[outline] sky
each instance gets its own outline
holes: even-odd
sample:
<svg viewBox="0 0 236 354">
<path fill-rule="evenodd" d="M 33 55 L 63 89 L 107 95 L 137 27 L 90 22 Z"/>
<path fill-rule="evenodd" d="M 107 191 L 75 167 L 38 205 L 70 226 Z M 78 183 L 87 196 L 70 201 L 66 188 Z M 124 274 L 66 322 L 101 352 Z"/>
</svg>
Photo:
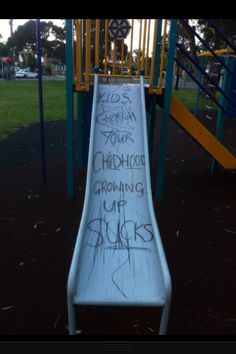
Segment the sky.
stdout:
<svg viewBox="0 0 236 354">
<path fill-rule="evenodd" d="M 0 19 L 0 34 L 2 35 L 1 42 L 3 43 L 7 41 L 8 37 L 10 37 L 10 30 L 9 19 Z M 13 32 L 16 31 L 16 30 L 19 25 L 23 25 L 24 23 L 28 21 L 28 19 L 13 19 Z M 45 22 L 52 21 L 55 25 L 59 26 L 62 26 L 64 22 L 64 20 L 54 19 L 43 19 L 43 21 L 47 21 Z"/>
</svg>

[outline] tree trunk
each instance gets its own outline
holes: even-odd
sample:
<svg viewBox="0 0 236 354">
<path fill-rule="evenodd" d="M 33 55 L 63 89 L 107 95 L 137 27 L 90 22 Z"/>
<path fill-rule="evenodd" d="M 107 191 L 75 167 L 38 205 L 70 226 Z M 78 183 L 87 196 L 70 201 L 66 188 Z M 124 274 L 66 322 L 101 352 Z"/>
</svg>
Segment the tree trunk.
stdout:
<svg viewBox="0 0 236 354">
<path fill-rule="evenodd" d="M 180 71 L 180 67 L 177 63 L 176 79 L 175 88 L 175 90 L 178 90 L 179 86 L 178 88 L 179 84 Z"/>
</svg>

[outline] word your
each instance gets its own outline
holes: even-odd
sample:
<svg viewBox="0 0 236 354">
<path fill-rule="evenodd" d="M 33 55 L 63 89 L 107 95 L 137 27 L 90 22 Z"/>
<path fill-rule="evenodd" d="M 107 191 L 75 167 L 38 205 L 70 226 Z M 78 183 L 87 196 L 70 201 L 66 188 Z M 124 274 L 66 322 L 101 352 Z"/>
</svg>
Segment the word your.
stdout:
<svg viewBox="0 0 236 354">
<path fill-rule="evenodd" d="M 134 141 L 131 136 L 132 136 L 132 133 L 128 131 L 124 131 L 114 130 L 112 131 L 100 131 L 105 137 L 106 139 L 105 144 L 109 143 L 113 146 L 117 144 L 121 144 L 125 143 L 129 145 L 132 143 L 134 143 Z"/>
<path fill-rule="evenodd" d="M 121 155 L 116 154 L 112 154 L 110 153 L 106 154 L 101 151 L 99 151 L 94 154 L 93 161 L 93 170 L 96 174 L 102 170 L 120 170 L 121 168 L 132 169 L 138 169 L 142 168 L 145 164 L 145 156 L 143 155 L 139 155 L 119 154 Z"/>
<path fill-rule="evenodd" d="M 97 195 L 108 194 L 106 193 L 115 192 L 128 192 L 136 194 L 136 196 L 141 197 L 143 197 L 144 193 L 144 188 L 142 182 L 134 183 L 133 182 L 129 183 L 120 181 L 115 182 L 111 182 L 104 180 L 97 180 L 93 185 L 93 193 Z"/>
<path fill-rule="evenodd" d="M 96 218 L 87 223 L 87 228 L 90 232 L 86 244 L 92 247 L 98 247 L 102 245 L 106 240 L 109 244 L 127 248 L 132 247 L 132 243 L 140 241 L 143 242 L 151 242 L 153 239 L 152 225 L 148 223 L 139 223 L 135 221 L 131 220 L 127 220 L 122 222 L 118 221 L 114 222 L 106 221 L 101 218 Z"/>
</svg>

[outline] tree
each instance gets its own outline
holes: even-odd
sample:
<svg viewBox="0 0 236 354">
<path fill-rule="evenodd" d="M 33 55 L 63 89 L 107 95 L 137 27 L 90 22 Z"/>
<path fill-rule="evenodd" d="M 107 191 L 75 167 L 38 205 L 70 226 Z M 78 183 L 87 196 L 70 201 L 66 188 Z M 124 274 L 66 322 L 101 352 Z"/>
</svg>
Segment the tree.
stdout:
<svg viewBox="0 0 236 354">
<path fill-rule="evenodd" d="M 181 47 L 185 49 L 185 50 L 193 60 L 193 61 L 198 62 L 198 55 L 200 51 L 200 47 L 196 40 L 194 33 L 190 30 L 189 30 L 188 26 L 191 26 L 194 30 L 195 28 L 194 23 L 195 21 L 187 19 L 188 20 L 184 20 L 180 19 L 178 24 L 177 35 L 177 42 Z M 197 76 L 199 72 L 197 68 L 190 59 L 188 59 L 184 52 L 177 46 L 176 51 L 176 57 L 178 61 L 196 77 Z M 178 81 L 179 69 L 179 65 L 177 65 L 177 82 L 176 89 L 178 89 Z"/>
<path fill-rule="evenodd" d="M 226 48 L 226 44 L 224 40 L 219 36 L 213 28 L 209 25 L 208 20 L 204 19 L 199 19 L 197 27 L 199 31 L 200 31 L 204 38 L 208 43 L 213 50 Z M 232 40 L 233 43 L 236 38 L 236 21 L 232 19 L 214 19 L 214 22 L 224 34 L 227 38 Z"/>
<path fill-rule="evenodd" d="M 65 41 L 65 29 L 59 27 L 55 25 L 50 20 L 49 22 L 41 21 L 41 37 L 42 55 L 59 59 L 64 63 L 65 59 L 64 51 L 65 47 L 64 39 Z M 35 58 L 36 50 L 36 20 L 28 20 L 24 25 L 18 26 L 17 30 L 13 34 L 7 41 L 7 46 L 14 49 L 15 56 L 18 57 L 19 53 L 30 52 Z M 50 36 L 54 36 L 54 40 L 50 40 Z"/>
<path fill-rule="evenodd" d="M 51 35 L 55 38 L 52 40 L 48 40 L 48 39 L 44 41 L 44 50 L 48 57 L 49 57 L 60 60 L 62 64 L 65 64 L 65 24 L 63 28 L 55 25 L 52 25 L 52 26 L 50 30 Z"/>
<path fill-rule="evenodd" d="M 8 56 L 9 52 L 9 50 L 8 46 L 2 43 L 0 43 L 0 57 L 4 57 Z"/>
<path fill-rule="evenodd" d="M 206 19 L 191 20 L 191 19 L 184 20 L 180 19 L 179 22 L 177 34 L 177 42 L 185 49 L 195 62 L 199 62 L 199 56 L 200 51 L 206 51 L 207 49 L 203 44 L 194 34 L 188 27 L 188 25 L 190 26 L 199 34 L 212 50 L 226 48 L 227 46 L 220 35 L 211 27 L 209 21 Z M 230 38 L 235 39 L 236 31 L 236 24 L 235 20 L 215 19 L 214 22 L 221 30 L 226 36 Z M 177 47 L 176 53 L 176 57 L 180 63 L 184 65 L 187 69 L 197 77 L 199 73 L 197 66 L 192 63 L 182 51 Z"/>
</svg>

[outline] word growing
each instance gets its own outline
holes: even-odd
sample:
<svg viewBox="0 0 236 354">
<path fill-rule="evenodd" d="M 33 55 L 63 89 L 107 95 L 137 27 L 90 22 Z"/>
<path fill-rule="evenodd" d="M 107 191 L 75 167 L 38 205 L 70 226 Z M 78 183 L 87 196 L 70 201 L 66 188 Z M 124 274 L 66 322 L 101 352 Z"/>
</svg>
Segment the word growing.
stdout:
<svg viewBox="0 0 236 354">
<path fill-rule="evenodd" d="M 116 247 L 128 248 L 138 242 L 150 242 L 153 240 L 153 236 L 152 225 L 149 223 L 140 223 L 136 221 L 130 220 L 122 221 L 114 221 L 116 222 L 107 221 L 101 218 L 95 218 L 87 223 L 87 228 L 90 232 L 89 233 L 86 241 L 86 245 L 93 247 L 98 247 L 104 244 L 106 240 L 108 244 L 118 246 Z"/>
<path fill-rule="evenodd" d="M 144 190 L 143 183 L 141 182 L 134 183 L 134 182 L 129 183 L 121 181 L 112 181 L 112 182 L 105 180 L 98 180 L 94 182 L 93 187 L 93 193 L 97 195 L 101 195 L 105 194 L 105 195 L 111 192 L 123 192 L 121 193 L 127 192 L 137 194 L 135 195 L 142 198 L 144 194 Z"/>
<path fill-rule="evenodd" d="M 106 154 L 101 151 L 97 151 L 94 155 L 93 160 L 93 169 L 94 173 L 98 173 L 102 170 L 120 170 L 121 168 L 130 169 L 138 169 L 142 168 L 145 164 L 145 155 L 123 154 L 117 155 L 119 154 L 114 154 L 110 153 Z"/>
</svg>

